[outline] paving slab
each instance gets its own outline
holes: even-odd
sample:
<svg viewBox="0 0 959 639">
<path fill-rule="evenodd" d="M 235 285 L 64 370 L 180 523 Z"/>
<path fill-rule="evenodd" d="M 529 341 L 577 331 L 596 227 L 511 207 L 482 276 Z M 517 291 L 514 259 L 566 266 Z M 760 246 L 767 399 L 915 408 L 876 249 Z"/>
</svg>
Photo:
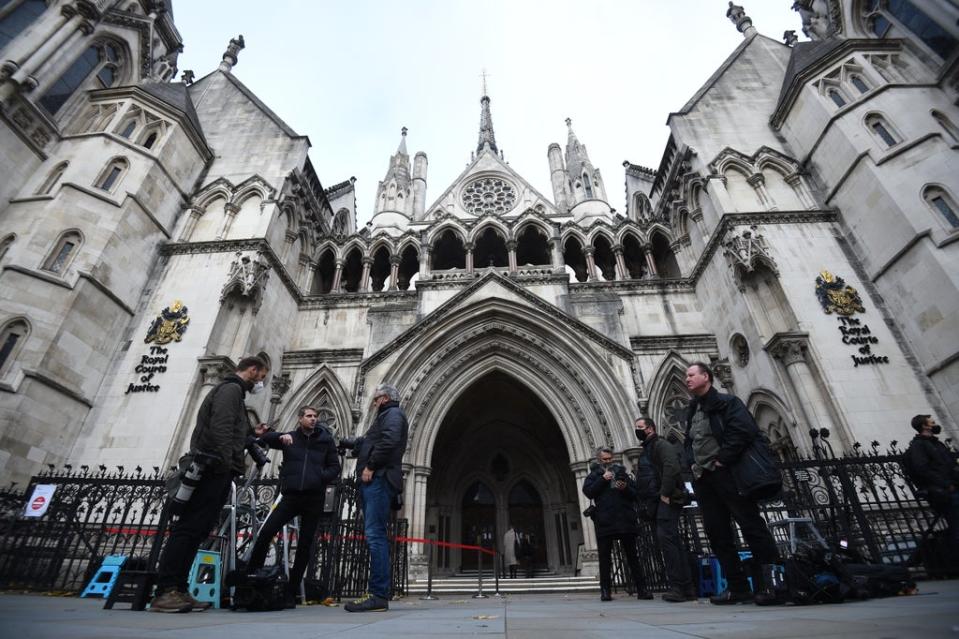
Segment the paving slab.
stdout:
<svg viewBox="0 0 959 639">
<path fill-rule="evenodd" d="M 347 639 L 422 637 L 426 638 L 476 636 L 484 639 L 545 637 L 549 639 L 631 637 L 650 639 L 784 639 L 814 637 L 818 639 L 959 639 L 959 581 L 922 582 L 919 595 L 822 606 L 778 606 L 762 608 L 751 605 L 716 607 L 704 601 L 669 604 L 660 600 L 638 601 L 621 595 L 611 602 L 600 602 L 595 594 L 542 595 L 513 595 L 498 599 L 447 598 L 426 602 L 411 597 L 392 602 L 388 613 L 349 614 L 339 607 L 301 606 L 294 610 L 262 613 L 246 613 L 216 610 L 178 615 L 102 610 L 102 600 L 0 592 L 0 639 L 252 639 L 341 637 Z"/>
</svg>

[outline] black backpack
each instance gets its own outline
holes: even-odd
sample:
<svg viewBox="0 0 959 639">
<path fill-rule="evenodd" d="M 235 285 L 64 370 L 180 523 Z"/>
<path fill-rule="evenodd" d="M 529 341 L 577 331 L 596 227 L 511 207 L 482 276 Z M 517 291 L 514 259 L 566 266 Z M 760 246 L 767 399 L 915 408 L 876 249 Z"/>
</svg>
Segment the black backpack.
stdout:
<svg viewBox="0 0 959 639">
<path fill-rule="evenodd" d="M 283 610 L 286 606 L 288 587 L 288 580 L 280 564 L 263 568 L 255 574 L 237 580 L 234 592 L 233 610 L 246 610 L 251 612 Z"/>
</svg>

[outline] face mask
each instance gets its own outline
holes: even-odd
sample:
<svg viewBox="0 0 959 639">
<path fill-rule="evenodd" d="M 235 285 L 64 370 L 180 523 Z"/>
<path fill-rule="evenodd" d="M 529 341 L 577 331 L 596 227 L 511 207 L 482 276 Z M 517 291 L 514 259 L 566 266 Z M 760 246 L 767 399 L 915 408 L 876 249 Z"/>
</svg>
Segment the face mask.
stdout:
<svg viewBox="0 0 959 639">
<path fill-rule="evenodd" d="M 264 389 L 265 385 L 263 381 L 257 381 L 253 386 L 250 391 L 251 394 L 256 394 L 260 392 Z"/>
<path fill-rule="evenodd" d="M 645 430 L 637 429 L 635 429 L 635 433 L 637 438 L 641 443 L 646 441 L 647 437 L 647 434 Z"/>
<path fill-rule="evenodd" d="M 942 429 L 940 425 L 937 424 L 932 427 L 932 432 L 935 436 L 936 435 L 940 434 Z"/>
</svg>

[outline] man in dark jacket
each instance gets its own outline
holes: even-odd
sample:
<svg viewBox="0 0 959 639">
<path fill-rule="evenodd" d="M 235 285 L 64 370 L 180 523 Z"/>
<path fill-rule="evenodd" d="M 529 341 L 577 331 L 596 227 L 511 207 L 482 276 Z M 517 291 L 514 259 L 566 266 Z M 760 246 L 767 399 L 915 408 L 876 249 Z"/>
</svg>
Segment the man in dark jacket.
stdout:
<svg viewBox="0 0 959 639">
<path fill-rule="evenodd" d="M 594 464 L 582 487 L 583 494 L 594 502 L 595 507 L 592 517 L 596 533 L 600 575 L 601 601 L 610 601 L 612 584 L 611 555 L 614 541 L 619 540 L 634 580 L 638 599 L 653 599 L 652 595 L 647 590 L 638 559 L 636 544 L 637 527 L 636 491 L 633 479 L 628 475 L 624 466 L 613 463 L 613 452 L 604 446 L 597 451 L 598 464 Z"/>
<path fill-rule="evenodd" d="M 741 400 L 732 395 L 721 394 L 713 386 L 713 373 L 705 363 L 697 362 L 688 367 L 686 374 L 686 387 L 693 397 L 688 408 L 685 443 L 688 458 L 692 463 L 695 496 L 700 506 L 706 533 L 728 583 L 728 589 L 710 598 L 711 604 L 732 604 L 754 600 L 759 606 L 779 603 L 765 576 L 771 573 L 771 565 L 780 563 L 777 547 L 756 502 L 739 494 L 731 470 L 759 433 L 759 428 Z M 760 583 L 754 598 L 736 548 L 731 520 L 737 521 L 756 565 L 762 567 L 753 578 L 755 583 Z"/>
<path fill-rule="evenodd" d="M 655 422 L 650 418 L 638 418 L 635 423 L 635 432 L 643 447 L 643 456 L 647 458 L 654 472 L 657 484 L 656 533 L 663 556 L 669 589 L 663 596 L 663 600 L 669 602 L 679 602 L 696 599 L 696 594 L 692 583 L 687 552 L 679 532 L 679 524 L 683 507 L 689 503 L 682 475 L 681 454 L 679 447 L 657 435 Z"/>
<path fill-rule="evenodd" d="M 959 550 L 959 468 L 955 454 L 951 451 L 936 437 L 942 430 L 931 415 L 916 415 L 912 420 L 912 428 L 918 432 L 904 454 L 903 465 L 909 477 L 918 488 L 926 493 L 926 499 L 935 512 L 945 518 L 948 528 L 949 546 L 955 555 Z"/>
<path fill-rule="evenodd" d="M 209 606 L 196 601 L 187 591 L 188 573 L 200 545 L 217 523 L 223 506 L 228 498 L 233 478 L 244 473 L 244 451 L 247 440 L 252 435 L 265 433 L 266 427 L 260 424 L 254 432 L 247 417 L 245 402 L 246 393 L 260 391 L 270 368 L 259 357 L 246 357 L 239 362 L 234 373 L 227 376 L 209 392 L 198 410 L 196 424 L 191 440 L 191 453 L 203 453 L 214 460 L 204 469 L 197 486 L 173 527 L 159 562 L 157 588 L 150 610 L 156 612 L 188 612 L 192 609 L 202 610 Z"/>
<path fill-rule="evenodd" d="M 268 432 L 260 439 L 271 447 L 283 450 L 283 461 L 280 476 L 281 499 L 260 530 L 249 561 L 247 572 L 253 574 L 262 567 L 272 540 L 282 527 L 295 517 L 300 516 L 296 553 L 289 580 L 288 607 L 295 607 L 295 598 L 306 570 L 314 543 L 315 534 L 323 509 L 326 486 L 338 478 L 341 470 L 334 440 L 324 426 L 317 427 L 317 410 L 311 406 L 300 407 L 298 428 L 288 433 Z"/>
<path fill-rule="evenodd" d="M 345 610 L 352 612 L 364 612 L 388 610 L 389 605 L 391 570 L 389 543 L 387 537 L 387 525 L 392 501 L 403 489 L 402 462 L 408 435 L 408 421 L 399 404 L 399 392 L 393 385 L 381 384 L 374 390 L 372 408 L 377 412 L 375 421 L 362 438 L 357 439 L 354 445 L 357 452 L 357 473 L 360 483 L 363 505 L 366 542 L 369 548 L 371 567 L 368 594 L 346 605 Z"/>
</svg>

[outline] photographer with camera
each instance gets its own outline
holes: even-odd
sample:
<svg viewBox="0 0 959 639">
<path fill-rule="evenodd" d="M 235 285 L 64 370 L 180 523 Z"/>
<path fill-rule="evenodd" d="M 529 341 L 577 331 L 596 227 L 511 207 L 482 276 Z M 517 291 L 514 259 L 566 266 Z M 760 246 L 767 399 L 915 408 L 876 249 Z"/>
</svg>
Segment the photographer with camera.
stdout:
<svg viewBox="0 0 959 639">
<path fill-rule="evenodd" d="M 611 557 L 613 542 L 619 540 L 634 581 L 638 599 L 653 599 L 652 595 L 648 592 L 638 559 L 636 541 L 638 531 L 637 520 L 635 483 L 622 465 L 613 463 L 613 452 L 609 447 L 598 448 L 596 455 L 598 463 L 593 465 L 581 488 L 584 495 L 595 502 L 590 516 L 593 520 L 597 538 L 600 574 L 601 601 L 611 601 L 612 565 Z"/>
<path fill-rule="evenodd" d="M 655 521 L 656 534 L 663 557 L 669 589 L 662 597 L 666 602 L 679 602 L 698 599 L 692 582 L 687 552 L 680 534 L 679 525 L 683 506 L 690 504 L 690 496 L 685 487 L 682 474 L 681 450 L 671 439 L 663 439 L 656 433 L 656 424 L 651 418 L 643 417 L 635 421 L 635 433 L 643 448 L 643 456 L 653 470 L 653 485 L 648 487 L 652 495 L 640 495 L 640 499 L 650 498 L 648 517 Z"/>
<path fill-rule="evenodd" d="M 363 436 L 353 440 L 340 440 L 340 447 L 353 449 L 357 459 L 356 471 L 359 480 L 363 507 L 366 541 L 369 549 L 371 565 L 368 594 L 345 605 L 345 610 L 352 612 L 388 611 L 389 604 L 391 572 L 390 551 L 387 535 L 387 524 L 390 516 L 391 506 L 403 490 L 402 460 L 406 447 L 409 427 L 406 415 L 399 405 L 399 391 L 393 385 L 379 384 L 373 392 L 371 409 L 376 411 L 375 421 Z"/>
<path fill-rule="evenodd" d="M 253 574 L 263 567 L 270 544 L 275 535 L 294 517 L 300 517 L 295 558 L 288 582 L 287 607 L 292 609 L 312 552 L 316 532 L 323 510 L 326 486 L 338 478 L 341 468 L 333 438 L 323 425 L 317 426 L 317 410 L 311 406 L 302 406 L 298 413 L 298 427 L 289 433 L 268 432 L 259 439 L 270 448 L 283 450 L 283 462 L 280 474 L 281 499 L 269 516 L 258 534 L 247 568 L 247 574 Z"/>
<path fill-rule="evenodd" d="M 184 612 L 207 609 L 210 604 L 197 601 L 188 592 L 188 574 L 199 547 L 216 524 L 229 495 L 234 476 L 240 476 L 245 472 L 244 453 L 249 438 L 266 433 L 266 426 L 261 424 L 255 429 L 251 428 L 247 416 L 245 401 L 246 394 L 261 391 L 270 368 L 259 357 L 246 357 L 239 362 L 234 373 L 228 375 L 210 391 L 199 408 L 190 446 L 190 472 L 192 489 L 178 508 L 179 518 L 173 525 L 159 562 L 156 593 L 150 605 L 152 612 Z"/>
</svg>

